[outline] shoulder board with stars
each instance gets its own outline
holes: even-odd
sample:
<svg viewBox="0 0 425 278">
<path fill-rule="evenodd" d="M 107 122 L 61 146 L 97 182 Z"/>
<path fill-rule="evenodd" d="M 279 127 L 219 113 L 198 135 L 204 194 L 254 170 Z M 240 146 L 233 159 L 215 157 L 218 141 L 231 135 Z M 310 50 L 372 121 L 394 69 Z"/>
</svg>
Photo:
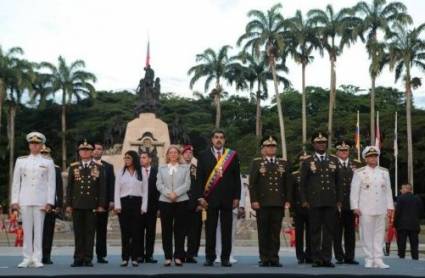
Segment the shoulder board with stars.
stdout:
<svg viewBox="0 0 425 278">
<path fill-rule="evenodd" d="M 76 162 L 74 162 L 69 165 L 72 167 L 74 167 L 80 164 L 79 163 L 78 161 Z"/>
<path fill-rule="evenodd" d="M 262 157 L 257 157 L 253 159 L 255 160 L 254 161 L 264 160 L 263 159 Z"/>
<path fill-rule="evenodd" d="M 297 171 L 293 171 L 292 174 L 295 175 L 300 173 L 300 171 L 298 169 Z"/>
</svg>

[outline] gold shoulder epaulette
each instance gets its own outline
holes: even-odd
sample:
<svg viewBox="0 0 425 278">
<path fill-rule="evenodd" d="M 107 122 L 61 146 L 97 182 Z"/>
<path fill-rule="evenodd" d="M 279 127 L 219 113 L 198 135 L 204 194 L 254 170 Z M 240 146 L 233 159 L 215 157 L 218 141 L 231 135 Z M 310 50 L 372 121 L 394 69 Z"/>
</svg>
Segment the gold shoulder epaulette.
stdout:
<svg viewBox="0 0 425 278">
<path fill-rule="evenodd" d="M 329 154 L 330 157 L 339 158 L 337 156 L 333 154 Z"/>
<path fill-rule="evenodd" d="M 255 159 L 254 157 L 254 161 L 262 160 L 264 158 L 260 157 L 256 157 Z"/>
<path fill-rule="evenodd" d="M 293 171 L 292 174 L 294 175 L 300 173 L 300 171 L 298 169 L 297 171 Z"/>
<path fill-rule="evenodd" d="M 69 165 L 72 167 L 79 165 L 79 162 L 77 161 L 78 162 L 74 162 Z"/>
</svg>

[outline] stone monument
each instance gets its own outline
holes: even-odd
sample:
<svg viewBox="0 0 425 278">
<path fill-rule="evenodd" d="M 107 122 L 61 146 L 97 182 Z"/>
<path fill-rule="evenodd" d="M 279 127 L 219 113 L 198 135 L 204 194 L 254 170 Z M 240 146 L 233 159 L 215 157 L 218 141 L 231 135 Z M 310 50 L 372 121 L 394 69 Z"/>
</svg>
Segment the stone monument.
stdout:
<svg viewBox="0 0 425 278">
<path fill-rule="evenodd" d="M 160 105 L 159 101 L 160 89 L 160 79 L 155 77 L 154 71 L 149 64 L 144 68 L 145 76 L 139 82 L 136 92 L 139 97 L 139 100 L 134 110 L 136 118 L 127 123 L 123 144 L 113 144 L 112 148 L 108 149 L 105 153 L 104 159 L 114 165 L 115 170 L 123 168 L 123 156 L 129 150 L 134 150 L 139 153 L 146 151 L 152 154 L 153 158 L 153 165 L 165 163 L 165 153 L 166 149 L 170 144 L 170 136 L 168 126 L 166 123 L 157 117 L 158 110 Z M 112 133 L 109 140 L 115 143 L 114 137 Z M 114 129 L 113 132 L 119 132 Z"/>
</svg>

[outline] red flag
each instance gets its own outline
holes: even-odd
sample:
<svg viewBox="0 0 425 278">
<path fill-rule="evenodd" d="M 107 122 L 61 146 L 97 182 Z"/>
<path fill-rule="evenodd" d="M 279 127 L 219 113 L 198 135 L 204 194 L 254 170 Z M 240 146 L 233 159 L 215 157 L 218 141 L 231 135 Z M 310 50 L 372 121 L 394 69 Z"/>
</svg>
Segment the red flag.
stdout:
<svg viewBox="0 0 425 278">
<path fill-rule="evenodd" d="M 149 64 L 150 66 L 150 42 L 148 41 L 147 47 L 146 62 L 146 68 Z"/>
</svg>

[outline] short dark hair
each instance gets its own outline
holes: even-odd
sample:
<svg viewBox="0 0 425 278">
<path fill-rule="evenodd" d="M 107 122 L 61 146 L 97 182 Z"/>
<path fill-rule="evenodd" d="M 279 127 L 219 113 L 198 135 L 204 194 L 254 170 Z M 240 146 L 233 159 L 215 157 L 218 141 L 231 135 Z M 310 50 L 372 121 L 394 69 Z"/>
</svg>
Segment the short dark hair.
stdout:
<svg viewBox="0 0 425 278">
<path fill-rule="evenodd" d="M 140 151 L 139 156 L 139 158 L 142 154 L 146 154 L 151 160 L 153 158 L 152 154 L 150 152 L 146 151 Z"/>
<path fill-rule="evenodd" d="M 215 129 L 211 132 L 210 137 L 211 138 L 212 138 L 217 134 L 222 134 L 225 139 L 225 133 L 223 129 Z"/>
<path fill-rule="evenodd" d="M 103 149 L 104 147 L 104 143 L 100 141 L 95 141 L 94 140 L 93 145 L 98 145 L 102 146 Z"/>
</svg>

